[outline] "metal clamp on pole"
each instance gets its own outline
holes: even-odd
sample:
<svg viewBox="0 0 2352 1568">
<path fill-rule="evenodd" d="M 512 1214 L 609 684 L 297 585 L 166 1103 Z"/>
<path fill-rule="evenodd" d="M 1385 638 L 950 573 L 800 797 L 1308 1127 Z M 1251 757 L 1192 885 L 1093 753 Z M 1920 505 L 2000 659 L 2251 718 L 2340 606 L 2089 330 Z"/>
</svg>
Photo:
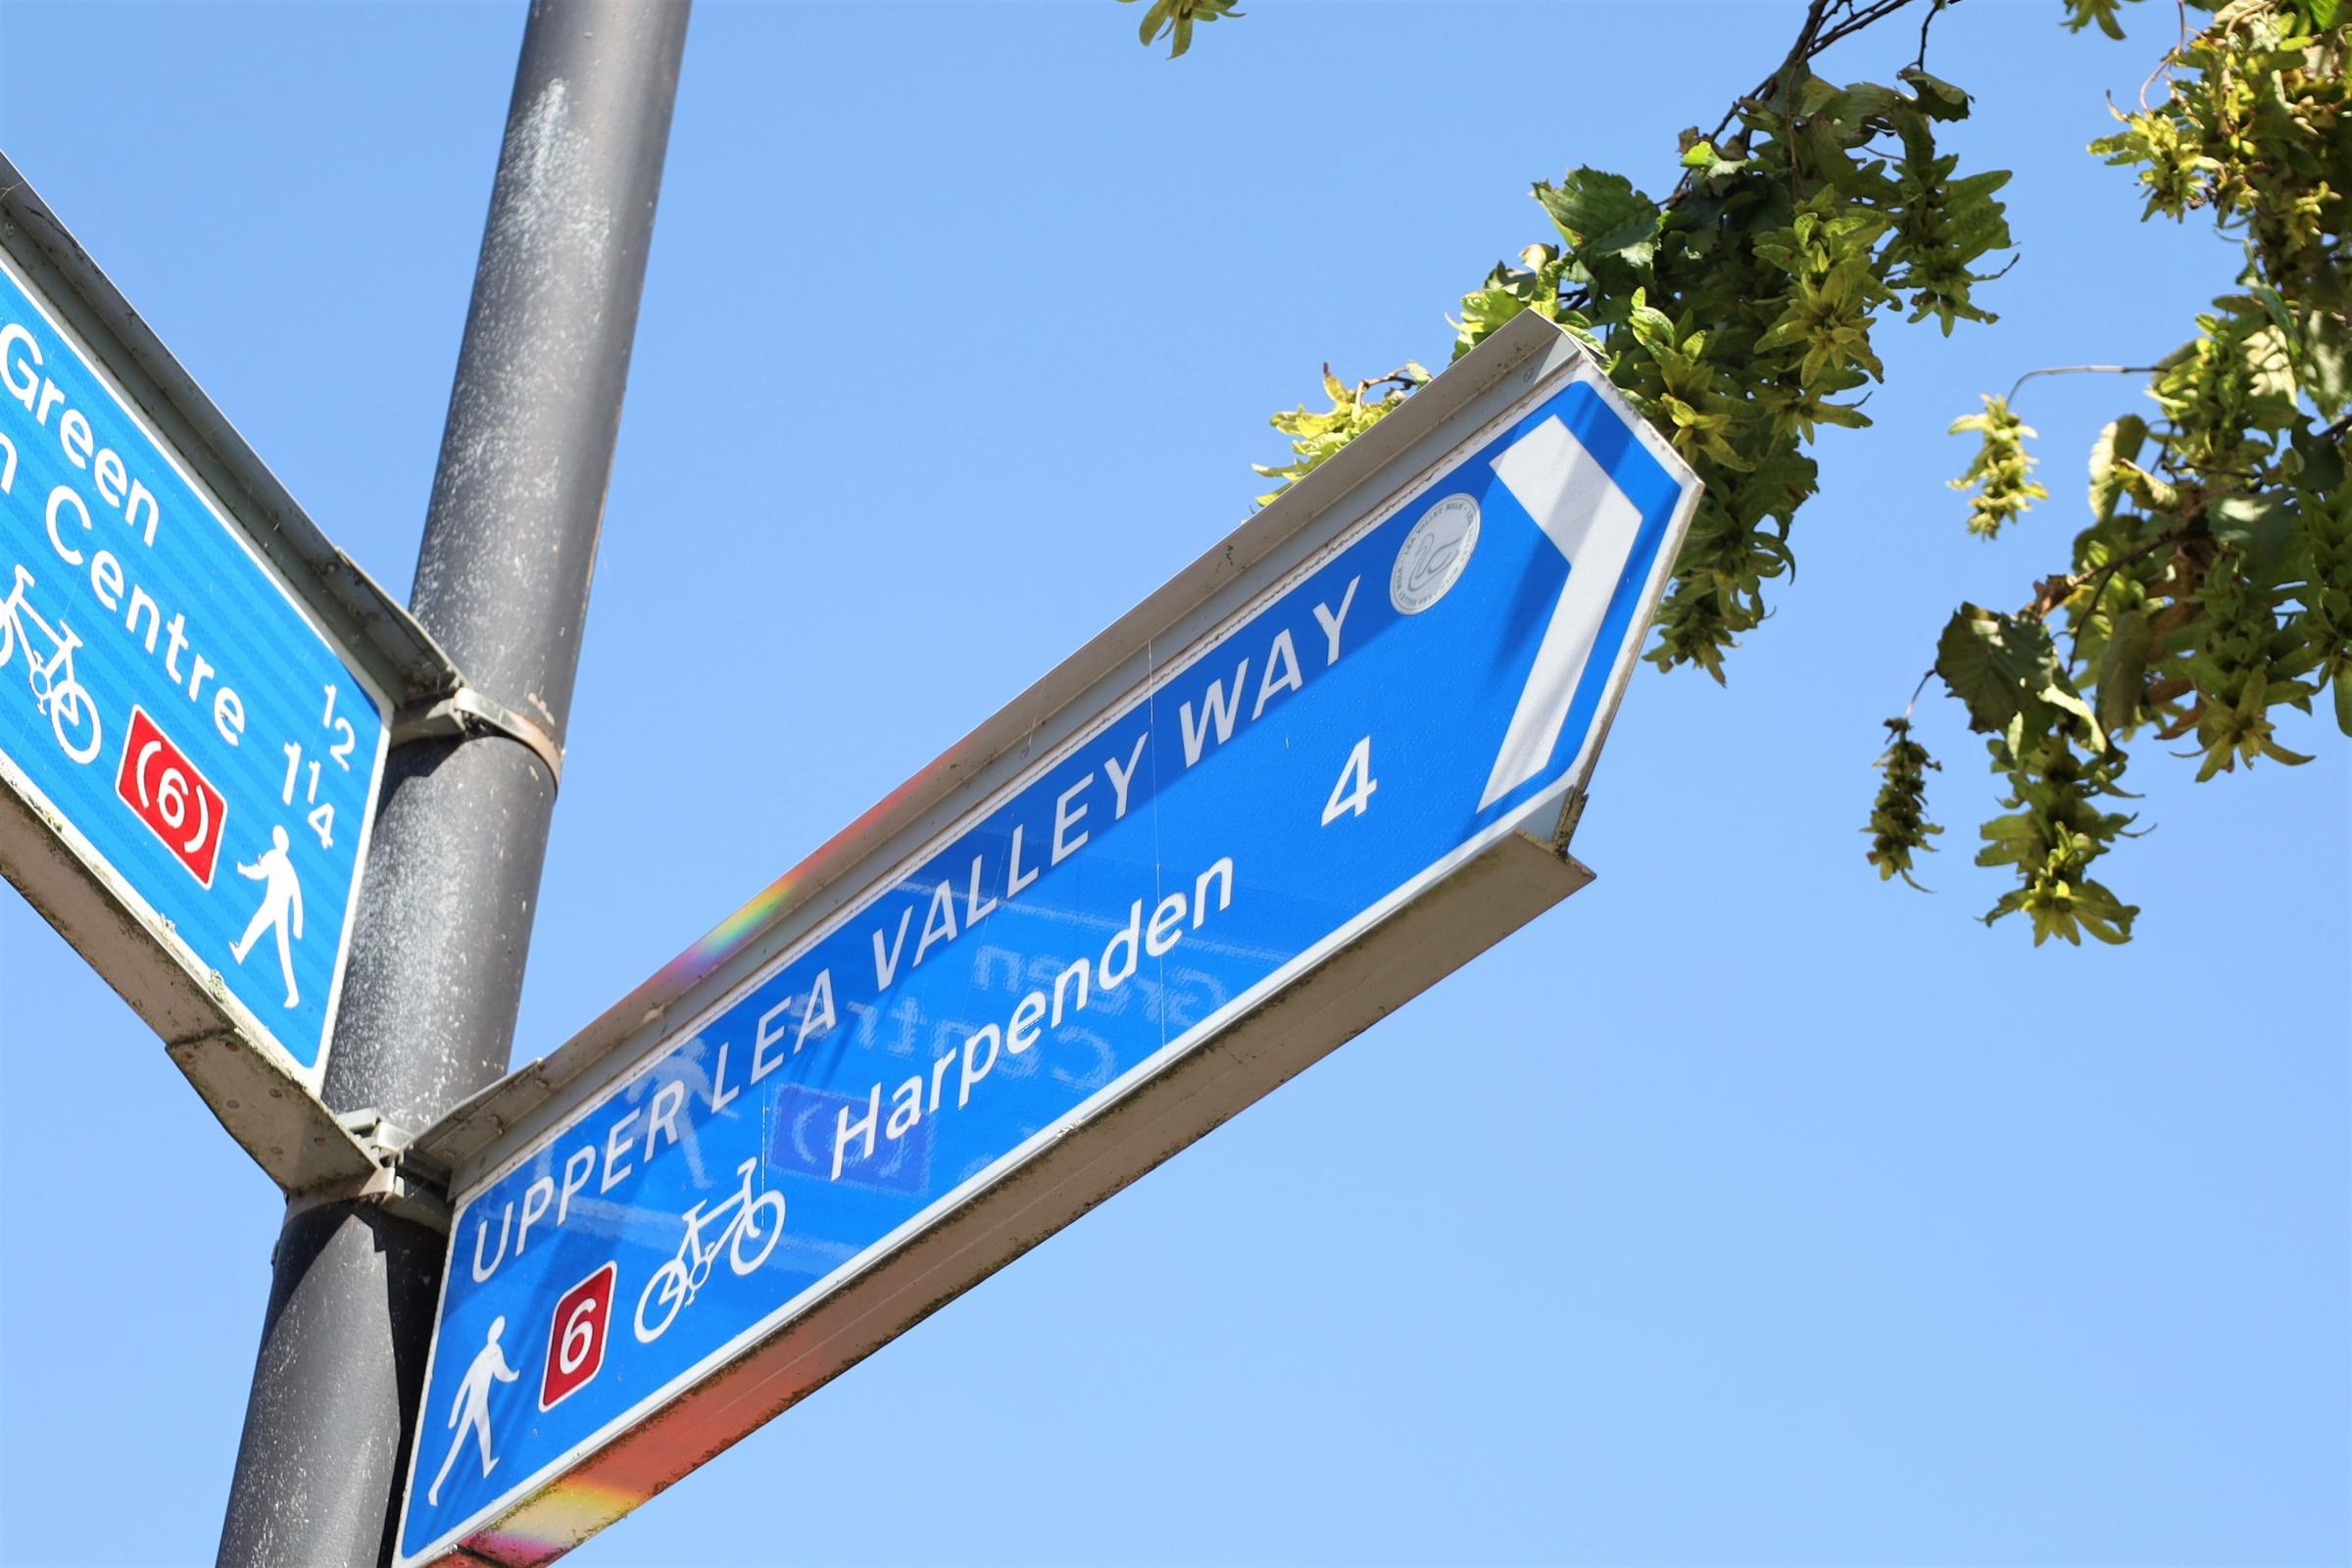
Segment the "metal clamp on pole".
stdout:
<svg viewBox="0 0 2352 1568">
<path fill-rule="evenodd" d="M 402 710 L 396 716 L 390 732 L 390 742 L 395 746 L 418 739 L 488 733 L 500 734 L 524 746 L 546 765 L 553 783 L 560 788 L 563 765 L 563 748 L 544 725 L 489 698 L 471 686 L 463 684 L 425 706 Z"/>
<path fill-rule="evenodd" d="M 365 1176 L 331 1182 L 290 1195 L 285 1211 L 288 1219 L 308 1209 L 334 1202 L 368 1202 L 447 1235 L 453 1215 L 446 1198 L 438 1186 L 412 1173 L 401 1158 L 413 1136 L 370 1108 L 340 1115 L 336 1118 L 368 1152 L 373 1166 Z"/>
</svg>

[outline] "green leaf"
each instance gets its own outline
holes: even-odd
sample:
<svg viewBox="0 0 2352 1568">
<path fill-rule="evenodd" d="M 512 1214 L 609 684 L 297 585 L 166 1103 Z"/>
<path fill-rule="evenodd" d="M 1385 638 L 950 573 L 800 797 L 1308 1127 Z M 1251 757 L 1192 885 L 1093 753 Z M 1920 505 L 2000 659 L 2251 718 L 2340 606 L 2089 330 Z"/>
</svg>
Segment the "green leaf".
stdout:
<svg viewBox="0 0 2352 1568">
<path fill-rule="evenodd" d="M 2031 695 L 2045 685 L 2057 660 L 2054 646 L 2043 626 L 1965 604 L 1951 618 L 1939 640 L 1935 668 L 1970 712 L 1972 729 L 2000 734 L 2029 706 Z"/>
<path fill-rule="evenodd" d="M 1538 182 L 1533 192 L 1572 247 L 1580 247 L 1591 237 L 1606 234 L 1643 216 L 1655 217 L 1656 205 L 1635 188 L 1624 175 L 1584 168 L 1569 171 L 1558 186 Z"/>
<path fill-rule="evenodd" d="M 2088 25 L 2094 24 L 2111 39 L 2121 40 L 2126 36 L 2116 14 L 2120 0 L 2068 0 L 2067 24 L 2071 30 L 2080 31 Z"/>
<path fill-rule="evenodd" d="M 1875 82 L 1851 83 L 1823 107 L 1832 118 L 1859 124 L 1864 119 L 1890 122 L 1897 113 L 1911 107 L 1910 100 L 1896 90 Z"/>
<path fill-rule="evenodd" d="M 2132 923 L 2139 911 L 2139 906 L 2124 905 L 2112 891 L 2096 881 L 2085 880 L 2074 891 L 2073 912 L 2082 928 L 2100 942 L 2110 945 L 2124 945 L 2130 941 Z"/>
<path fill-rule="evenodd" d="M 1646 208 L 1627 220 L 1589 240 L 1576 251 L 1577 259 L 1589 266 L 1603 259 L 1614 258 L 1638 268 L 1647 268 L 1654 253 L 1660 214 L 1655 210 Z"/>
<path fill-rule="evenodd" d="M 2061 673 L 2034 695 L 2039 702 L 2071 712 L 2082 720 L 2087 727 L 2089 743 L 2093 751 L 2105 751 L 2107 743 L 2104 733 L 2091 707 Z"/>
<path fill-rule="evenodd" d="M 1956 121 L 1968 118 L 1970 96 L 1958 87 L 1915 67 L 1907 67 L 1898 72 L 1898 78 L 1912 85 L 1918 94 L 1917 102 L 1921 111 L 1934 120 Z"/>
<path fill-rule="evenodd" d="M 2308 311 L 2300 323 L 2301 357 L 2297 368 L 2301 383 L 2323 415 L 2332 417 L 2352 402 L 2352 330 L 2343 318 L 2328 311 L 2315 309 Z"/>
<path fill-rule="evenodd" d="M 1226 16 L 1238 17 L 1244 14 L 1234 9 L 1239 0 L 1154 0 L 1144 14 L 1139 30 L 1139 40 L 1148 46 L 1163 34 L 1171 36 L 1170 59 L 1180 57 L 1189 49 L 1196 24 L 1212 23 Z"/>
<path fill-rule="evenodd" d="M 2347 737 L 2352 737 L 2352 662 L 2338 667 L 2332 681 L 2335 717 L 2340 729 Z"/>
<path fill-rule="evenodd" d="M 2259 583 L 2275 582 L 2286 565 L 2288 549 L 2293 533 L 2296 508 L 2287 496 L 2277 492 L 2256 495 L 2239 492 L 2214 498 L 2205 511 L 2207 526 L 2215 539 L 2243 553 L 2252 579 Z"/>
<path fill-rule="evenodd" d="M 2135 415 L 2126 415 L 2104 426 L 2091 450 L 2089 461 L 2089 504 L 2094 516 L 2100 523 L 2110 520 L 2126 488 L 2116 465 L 2134 461 L 2142 449 L 2149 430 L 2143 417 Z"/>
<path fill-rule="evenodd" d="M 2096 674 L 2098 720 L 2110 732 L 2127 729 L 2135 718 L 2143 693 L 2146 665 L 2155 642 L 2150 621 L 2145 613 L 2136 610 L 2115 615 Z"/>
<path fill-rule="evenodd" d="M 1627 316 L 1628 324 L 1640 344 L 1661 357 L 1671 356 L 1675 351 L 1672 319 L 1647 304 L 1645 290 L 1636 289 Z"/>
<path fill-rule="evenodd" d="M 2319 432 L 2306 428 L 2295 433 L 2292 444 L 2302 466 L 2296 482 L 2299 489 L 2318 495 L 2333 495 L 2346 483 L 2346 466 L 2340 441 L 2322 439 Z"/>
<path fill-rule="evenodd" d="M 1939 640 L 1935 669 L 1970 712 L 1971 727 L 1982 732 L 2012 735 L 2011 748 L 2017 750 L 2027 727 L 2036 732 L 2050 727 L 2057 708 L 2083 719 L 2095 750 L 2103 750 L 2105 743 L 2095 716 L 2065 676 L 2053 639 L 2040 621 L 1965 605 L 1952 616 Z"/>
</svg>

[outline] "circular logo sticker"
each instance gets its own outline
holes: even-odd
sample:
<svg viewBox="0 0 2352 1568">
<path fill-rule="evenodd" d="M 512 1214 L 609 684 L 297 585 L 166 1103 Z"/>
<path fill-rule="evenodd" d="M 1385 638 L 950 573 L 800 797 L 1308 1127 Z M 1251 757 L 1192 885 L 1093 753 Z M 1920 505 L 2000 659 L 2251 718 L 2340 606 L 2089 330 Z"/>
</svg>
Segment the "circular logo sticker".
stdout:
<svg viewBox="0 0 2352 1568">
<path fill-rule="evenodd" d="M 1455 584 L 1467 566 L 1479 536 L 1480 511 L 1476 500 L 1465 492 L 1445 497 L 1430 508 L 1409 530 L 1393 568 L 1390 587 L 1391 602 L 1401 614 L 1416 614 L 1432 607 Z"/>
</svg>

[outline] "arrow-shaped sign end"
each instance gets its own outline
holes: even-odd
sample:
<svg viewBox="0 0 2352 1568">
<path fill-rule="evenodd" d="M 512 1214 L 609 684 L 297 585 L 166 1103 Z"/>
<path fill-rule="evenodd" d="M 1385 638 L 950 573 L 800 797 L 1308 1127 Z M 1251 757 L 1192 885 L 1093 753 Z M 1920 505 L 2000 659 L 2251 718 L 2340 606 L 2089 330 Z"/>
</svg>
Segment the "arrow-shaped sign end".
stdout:
<svg viewBox="0 0 2352 1568">
<path fill-rule="evenodd" d="M 1491 461 L 1497 477 L 1569 562 L 1569 576 L 1540 645 L 1531 674 L 1511 718 L 1478 807 L 1483 811 L 1533 779 L 1550 760 L 1570 712 L 1612 597 L 1639 536 L 1641 511 L 1562 419 L 1555 416 L 1542 422 Z"/>
</svg>

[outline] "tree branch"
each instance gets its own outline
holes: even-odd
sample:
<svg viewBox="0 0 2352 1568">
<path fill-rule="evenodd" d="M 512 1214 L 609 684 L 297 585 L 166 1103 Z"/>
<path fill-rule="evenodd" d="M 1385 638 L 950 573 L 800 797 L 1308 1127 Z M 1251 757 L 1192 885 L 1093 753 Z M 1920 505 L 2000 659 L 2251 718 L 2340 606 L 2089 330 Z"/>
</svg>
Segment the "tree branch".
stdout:
<svg viewBox="0 0 2352 1568">
<path fill-rule="evenodd" d="M 2107 582 L 2125 565 L 2136 564 L 2161 550 L 2185 542 L 2202 527 L 2202 518 L 2193 515 L 2133 550 L 2107 563 L 2090 572 L 2046 579 L 2038 585 L 2034 601 L 2020 612 L 2020 616 L 2043 620 L 2083 586 L 2096 578 L 2097 586 L 2084 618 L 2094 613 Z"/>
<path fill-rule="evenodd" d="M 1736 99 L 1706 140 L 1716 145 L 1745 106 L 1768 95 L 1789 68 L 1809 62 L 1833 44 L 1907 7 L 1918 0 L 1811 0 L 1795 40 L 1781 65 L 1749 92 Z M 1693 186 L 1696 171 L 1687 171 L 1663 205 L 1670 209 L 1685 199 Z M 1931 22 L 1936 11 L 1956 0 L 1936 0 L 1929 13 Z M 1923 59 L 1926 28 L 1923 24 L 1922 36 Z"/>
<path fill-rule="evenodd" d="M 2037 376 L 2073 373 L 2156 373 L 2162 367 L 2150 366 L 2146 367 L 2087 364 L 2042 368 L 2026 372 L 2019 377 L 2004 398 L 2004 402 L 2012 402 L 2026 382 Z"/>
</svg>

